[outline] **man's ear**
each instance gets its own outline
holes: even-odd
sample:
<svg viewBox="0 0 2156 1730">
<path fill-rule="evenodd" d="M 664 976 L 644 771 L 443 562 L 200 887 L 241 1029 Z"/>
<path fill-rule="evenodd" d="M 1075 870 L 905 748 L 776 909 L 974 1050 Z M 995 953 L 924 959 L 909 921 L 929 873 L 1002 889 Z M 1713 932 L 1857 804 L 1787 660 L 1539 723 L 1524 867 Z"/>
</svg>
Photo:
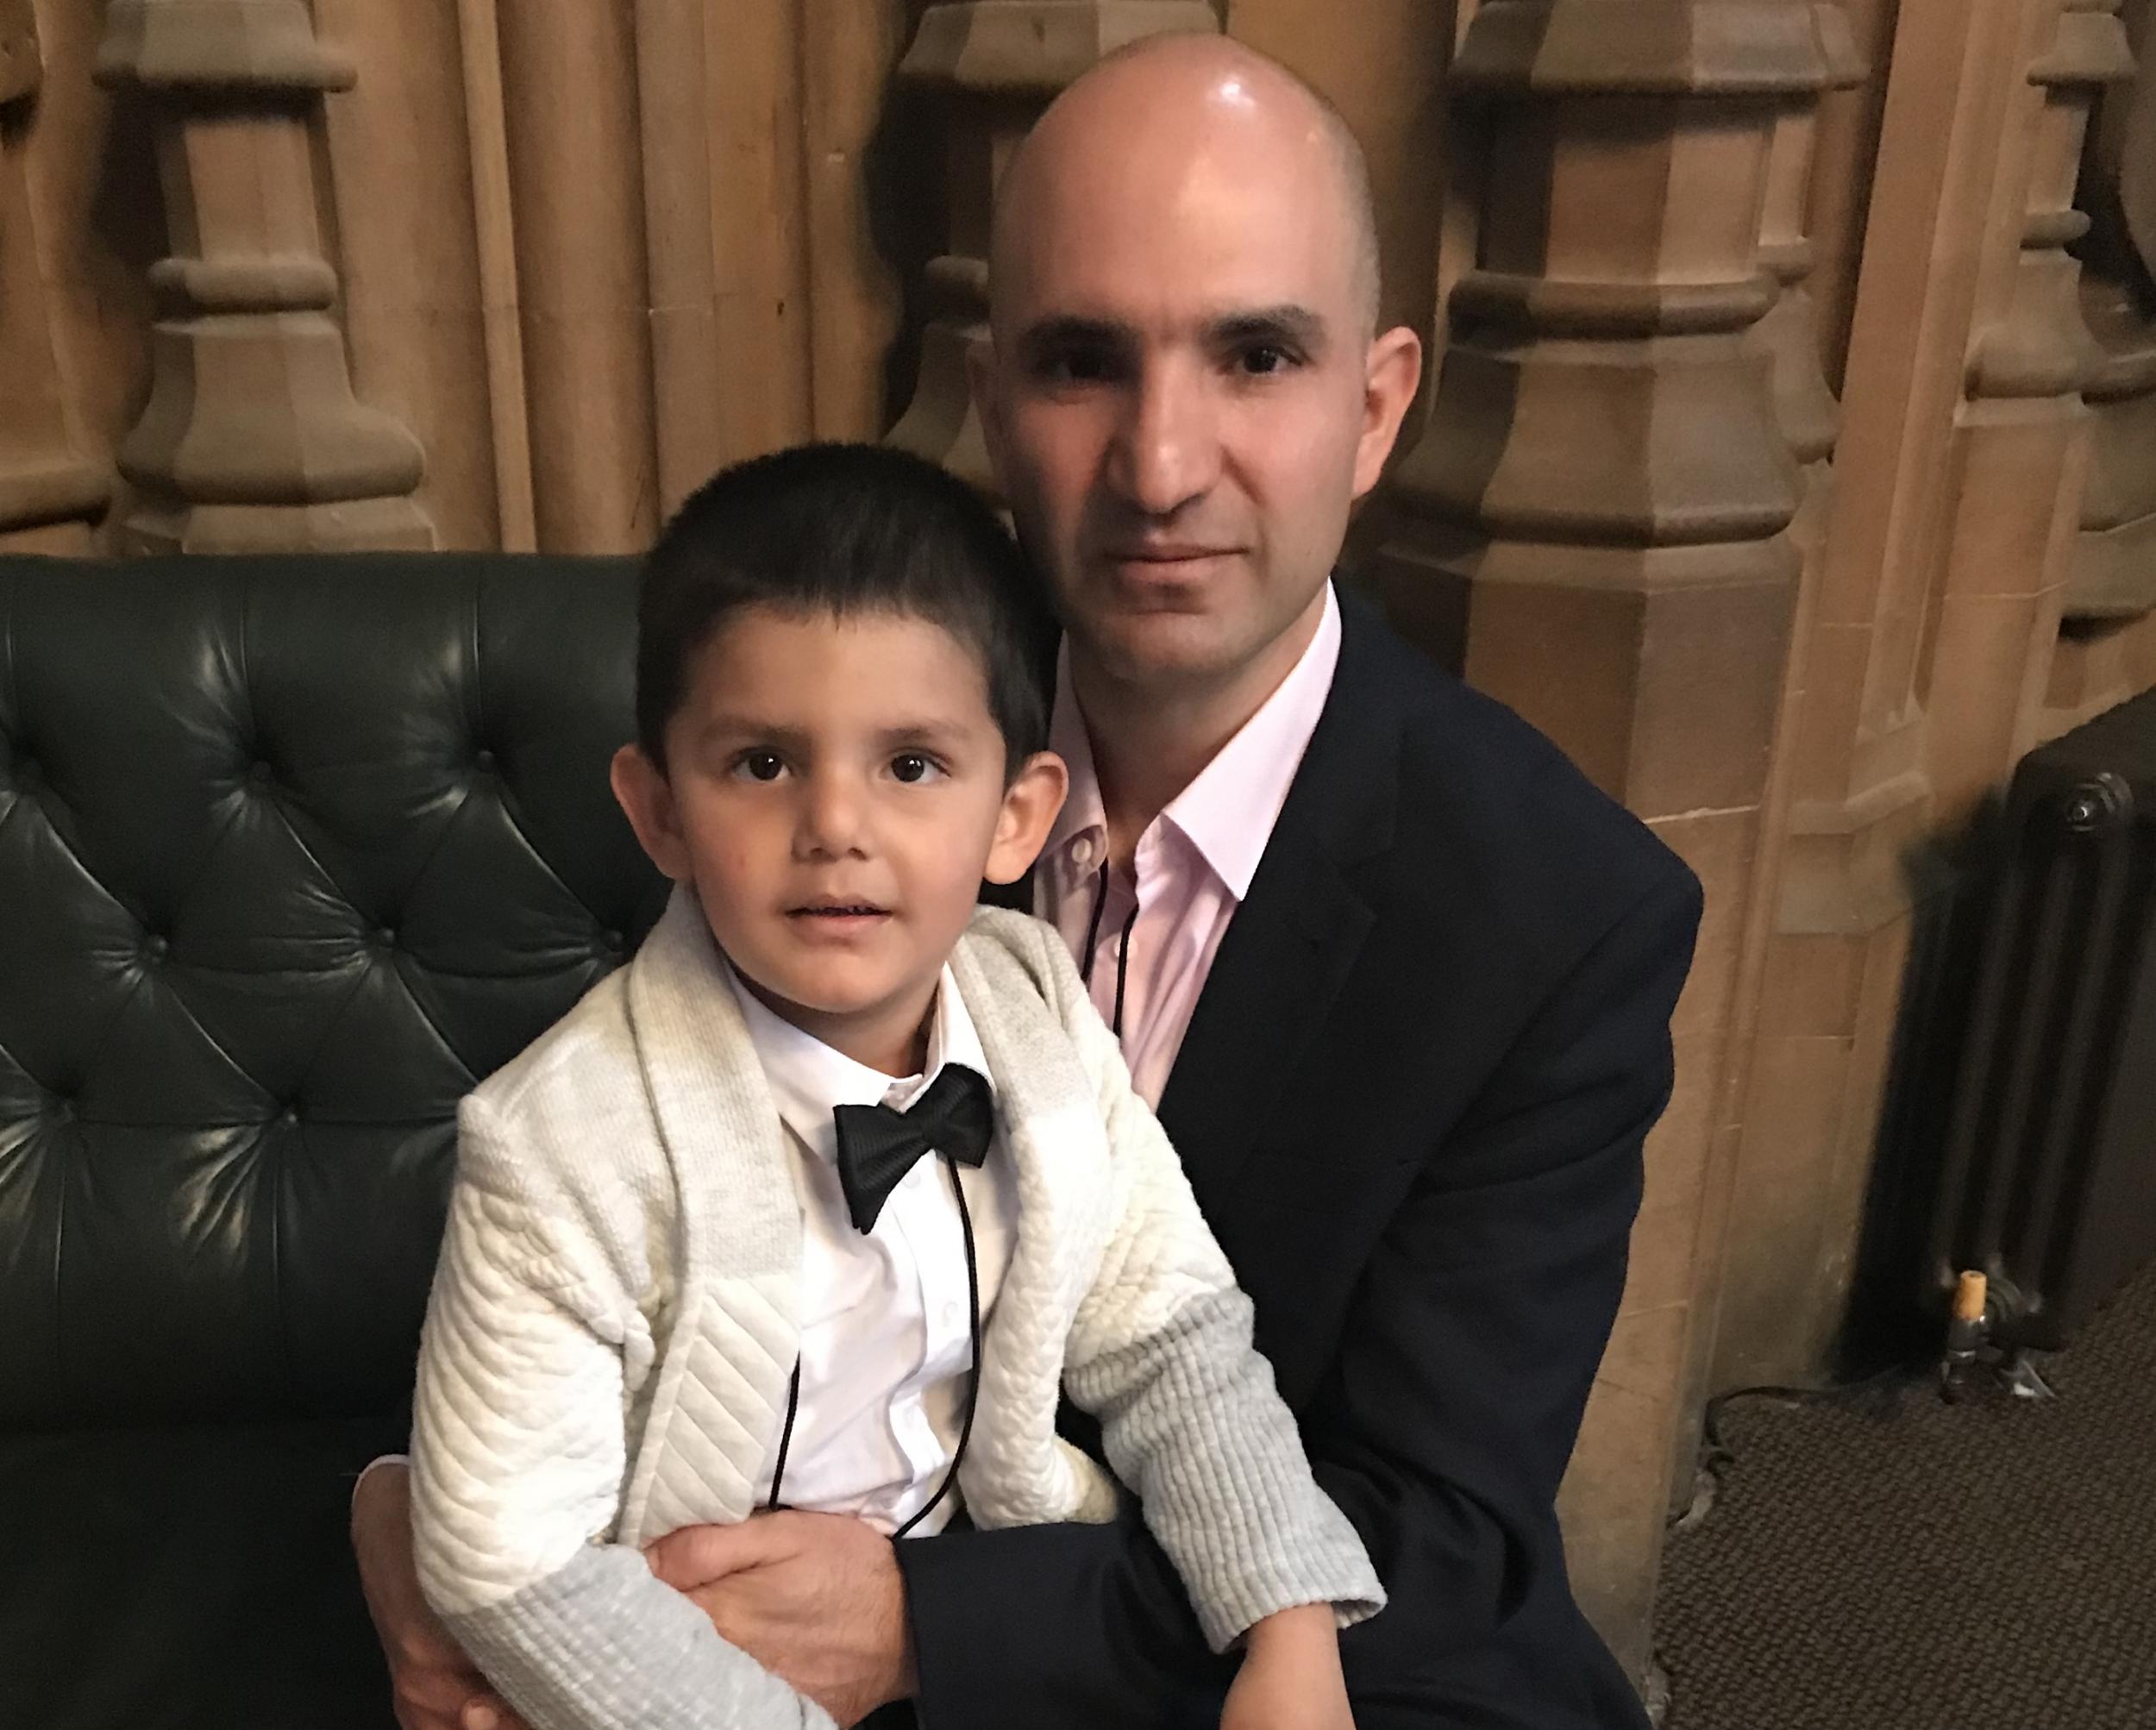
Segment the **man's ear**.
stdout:
<svg viewBox="0 0 2156 1730">
<path fill-rule="evenodd" d="M 1376 335 L 1370 344 L 1366 362 L 1363 425 L 1356 457 L 1352 496 L 1359 499 L 1371 490 L 1379 480 L 1420 378 L 1422 350 L 1420 336 L 1407 326 L 1396 326 Z"/>
<path fill-rule="evenodd" d="M 988 881 L 1001 885 L 1015 882 L 1031 868 L 1047 839 L 1069 791 L 1069 777 L 1064 761 L 1052 752 L 1044 751 L 1031 755 L 1006 789 L 993 842 L 981 875 Z"/>
<path fill-rule="evenodd" d="M 645 754 L 641 745 L 633 743 L 623 746 L 614 754 L 610 768 L 610 784 L 642 849 L 664 874 L 676 882 L 688 881 L 691 874 L 688 850 L 681 832 L 670 784 L 662 770 Z"/>
</svg>

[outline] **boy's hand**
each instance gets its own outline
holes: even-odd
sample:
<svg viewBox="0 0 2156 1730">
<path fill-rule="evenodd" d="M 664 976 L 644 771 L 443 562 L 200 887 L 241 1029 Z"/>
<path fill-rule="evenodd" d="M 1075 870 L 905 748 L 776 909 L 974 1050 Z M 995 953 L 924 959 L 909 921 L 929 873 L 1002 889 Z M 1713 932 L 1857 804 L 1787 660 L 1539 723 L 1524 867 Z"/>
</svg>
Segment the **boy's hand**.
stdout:
<svg viewBox="0 0 2156 1730">
<path fill-rule="evenodd" d="M 525 1730 L 521 1721 L 491 1690 L 486 1680 L 434 1617 L 421 1595 L 412 1554 L 408 1467 L 387 1462 L 369 1469 L 354 1489 L 351 1514 L 351 1535 L 364 1595 L 390 1670 L 394 1714 L 402 1730 Z"/>
<path fill-rule="evenodd" d="M 1220 1730 L 1354 1730 L 1341 1666 L 1332 1607 L 1321 1604 L 1300 1607 L 1267 1617 L 1250 1631 L 1242 1664 L 1227 1694 Z"/>
<path fill-rule="evenodd" d="M 840 1725 L 854 1724 L 886 1702 L 911 1696 L 916 1689 L 904 1589 L 891 1539 L 852 1516 L 780 1511 L 758 1514 L 738 1525 L 687 1526 L 655 1542 L 645 1553 L 655 1575 L 698 1604 L 720 1635 L 821 1706 Z"/>
</svg>

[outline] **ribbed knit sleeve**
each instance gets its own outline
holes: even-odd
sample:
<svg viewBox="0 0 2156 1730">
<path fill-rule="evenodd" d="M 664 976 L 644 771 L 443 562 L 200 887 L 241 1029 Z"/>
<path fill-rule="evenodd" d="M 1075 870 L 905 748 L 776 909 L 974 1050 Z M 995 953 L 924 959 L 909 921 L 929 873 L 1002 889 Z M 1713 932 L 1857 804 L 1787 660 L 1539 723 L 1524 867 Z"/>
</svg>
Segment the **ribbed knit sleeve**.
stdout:
<svg viewBox="0 0 2156 1730">
<path fill-rule="evenodd" d="M 1068 1345 L 1064 1382 L 1074 1400 L 1100 1418 L 1110 1465 L 1139 1494 L 1147 1525 L 1179 1570 L 1208 1642 L 1223 1651 L 1265 1615 L 1300 1604 L 1331 1602 L 1343 1627 L 1377 1613 L 1385 1593 L 1356 1530 L 1314 1480 L 1293 1416 L 1277 1394 L 1270 1366 L 1252 1345 L 1252 1309 L 1201 1214 L 1179 1160 L 1151 1110 L 1133 1090 L 1116 1041 L 1099 1017 L 1059 941 L 1036 922 L 1032 967 L 1078 1050 L 1109 1131 L 1116 1219 L 1095 1282 L 1079 1304 Z"/>
</svg>

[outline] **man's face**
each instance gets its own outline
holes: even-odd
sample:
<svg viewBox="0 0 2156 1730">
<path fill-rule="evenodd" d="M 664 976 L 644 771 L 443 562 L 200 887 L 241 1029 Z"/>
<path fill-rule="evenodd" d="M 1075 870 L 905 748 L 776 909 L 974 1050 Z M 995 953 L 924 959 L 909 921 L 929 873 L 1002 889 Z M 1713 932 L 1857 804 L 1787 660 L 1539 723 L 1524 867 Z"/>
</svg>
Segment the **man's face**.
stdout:
<svg viewBox="0 0 2156 1730">
<path fill-rule="evenodd" d="M 1414 339 L 1401 331 L 1385 339 L 1409 354 L 1382 381 L 1399 399 L 1372 392 L 1372 368 L 1385 344 L 1370 344 L 1339 187 L 1319 153 L 1198 151 L 1179 166 L 1135 143 L 1119 154 L 1111 144 L 1081 172 L 1033 172 L 995 259 L 993 350 L 976 379 L 993 453 L 1024 541 L 1049 578 L 1074 644 L 1112 678 L 1168 694 L 1231 682 L 1313 611 L 1344 537 L 1351 501 L 1374 484 L 1415 378 Z"/>
<path fill-rule="evenodd" d="M 981 878 L 1013 881 L 1031 862 L 1062 800 L 1062 765 L 1044 753 L 1006 780 L 1006 745 L 991 711 L 979 655 L 937 624 L 890 615 L 794 617 L 753 607 L 726 621 L 693 660 L 685 700 L 667 724 L 663 774 L 631 746 L 616 759 L 616 787 L 647 849 L 668 876 L 693 884 L 713 935 L 746 984 L 780 1015 L 862 1062 L 902 1074 L 944 962 L 972 915 Z"/>
</svg>

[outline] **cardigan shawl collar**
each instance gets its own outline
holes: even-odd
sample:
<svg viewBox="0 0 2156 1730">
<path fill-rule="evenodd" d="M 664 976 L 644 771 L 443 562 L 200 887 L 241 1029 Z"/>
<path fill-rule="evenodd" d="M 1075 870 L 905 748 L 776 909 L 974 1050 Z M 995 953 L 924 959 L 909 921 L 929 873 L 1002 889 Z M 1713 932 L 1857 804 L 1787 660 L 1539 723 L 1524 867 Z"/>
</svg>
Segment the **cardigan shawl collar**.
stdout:
<svg viewBox="0 0 2156 1730">
<path fill-rule="evenodd" d="M 661 1351 L 642 1443 L 636 1450 L 618 1532 L 624 1541 L 642 1542 L 697 1518 L 739 1519 L 753 1511 L 756 1476 L 776 1445 L 799 1342 L 800 1207 L 780 1116 L 699 902 L 682 887 L 627 970 L 626 1008 L 645 1094 L 674 1189 L 679 1293 Z M 952 956 L 951 969 L 986 1056 L 1017 1186 L 1019 1225 L 993 1318 L 984 1339 L 975 1444 L 961 1474 L 969 1503 L 989 1493 L 1004 1520 L 1108 1517 L 1113 1492 L 1094 1464 L 1053 1436 L 1061 1355 L 1079 1302 L 1092 1286 L 1112 1225 L 1107 1136 L 1085 1073 L 1039 992 L 1007 951 L 968 932 Z M 1047 1463 L 1046 1476 L 1022 1484 L 1000 1471 L 983 1484 L 972 1467 L 1031 1454 Z M 723 1467 L 693 1437 L 734 1432 Z"/>
</svg>

